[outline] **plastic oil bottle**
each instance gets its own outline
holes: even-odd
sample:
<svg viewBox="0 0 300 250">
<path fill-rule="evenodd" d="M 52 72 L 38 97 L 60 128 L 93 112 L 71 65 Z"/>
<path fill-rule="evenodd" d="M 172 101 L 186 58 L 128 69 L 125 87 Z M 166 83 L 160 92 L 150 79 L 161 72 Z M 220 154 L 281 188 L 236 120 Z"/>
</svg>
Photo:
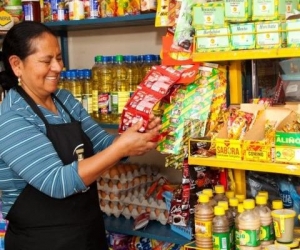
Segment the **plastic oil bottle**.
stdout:
<svg viewBox="0 0 300 250">
<path fill-rule="evenodd" d="M 84 108 L 85 108 L 88 113 L 88 114 L 92 115 L 93 114 L 93 110 L 92 93 L 92 87 L 91 74 L 91 70 L 87 69 L 84 69 L 83 72 L 83 83 L 82 102 Z"/>
<path fill-rule="evenodd" d="M 139 67 L 137 65 L 137 56 L 129 55 L 126 56 L 127 72 L 127 79 L 129 87 L 130 94 L 130 98 L 131 97 L 137 88 L 140 78 L 141 80 L 141 75 Z"/>
<path fill-rule="evenodd" d="M 266 246 L 273 244 L 275 239 L 275 235 L 273 226 L 273 222 L 270 209 L 267 205 L 267 197 L 264 195 L 258 195 L 255 197 L 256 205 L 254 211 L 259 215 L 260 219 L 260 236 L 261 246 L 264 248 Z"/>
<path fill-rule="evenodd" d="M 92 84 L 92 99 L 93 105 L 93 116 L 94 118 L 98 118 L 99 117 L 98 110 L 98 86 L 99 82 L 98 77 L 98 70 L 100 66 L 102 60 L 102 56 L 101 55 L 97 55 L 94 59 L 94 64 L 91 70 Z"/>
<path fill-rule="evenodd" d="M 70 70 L 70 78 L 67 77 L 68 84 L 70 92 L 71 92 L 78 101 L 82 102 L 82 85 L 80 81 L 78 80 L 77 75 L 77 70 Z"/>
<path fill-rule="evenodd" d="M 235 239 L 235 249 L 238 250 L 240 249 L 240 236 L 238 222 L 240 214 L 244 212 L 244 208 L 243 203 L 239 203 L 237 209 L 237 214 L 235 218 L 235 235 L 234 233 Z"/>
<path fill-rule="evenodd" d="M 60 89 L 64 89 L 65 88 L 64 84 L 65 86 L 66 71 L 61 71 L 60 74 L 60 76 L 58 84 L 58 88 Z"/>
<path fill-rule="evenodd" d="M 231 212 L 234 218 L 235 219 L 238 213 L 238 206 L 239 202 L 237 198 L 230 198 L 229 201 L 229 209 Z"/>
<path fill-rule="evenodd" d="M 228 203 L 228 199 L 225 194 L 225 189 L 223 185 L 215 185 L 215 193 L 214 197 L 213 197 L 216 202 L 223 201 L 227 201 Z"/>
<path fill-rule="evenodd" d="M 225 195 L 228 199 L 229 201 L 229 199 L 234 197 L 235 195 L 234 191 L 230 190 L 229 190 L 225 192 Z"/>
<path fill-rule="evenodd" d="M 218 204 L 218 206 L 220 206 L 224 208 L 226 217 L 227 217 L 229 225 L 229 239 L 230 249 L 233 249 L 234 247 L 234 218 L 232 213 L 230 209 L 229 211 L 229 206 L 228 201 L 219 201 Z"/>
<path fill-rule="evenodd" d="M 240 238 L 240 249 L 243 250 L 259 250 L 261 249 L 260 242 L 260 218 L 258 214 L 254 211 L 255 206 L 255 202 L 254 199 L 246 199 L 243 201 L 244 211 L 238 218 L 238 225 Z"/>
<path fill-rule="evenodd" d="M 203 189 L 202 192 L 204 194 L 208 195 L 209 197 L 209 204 L 214 208 L 217 204 L 217 203 L 213 198 L 213 190 L 209 188 L 205 188 L 207 189 Z"/>
<path fill-rule="evenodd" d="M 155 56 L 151 54 L 147 54 L 143 56 L 143 62 L 141 66 L 141 74 L 143 80 L 147 74 L 148 74 L 152 67 L 152 66 L 156 65 Z"/>
<path fill-rule="evenodd" d="M 268 191 L 262 190 L 261 190 L 257 193 L 257 197 L 258 195 L 262 195 L 266 197 L 267 202 L 267 206 L 271 209 L 272 206 L 270 201 L 269 200 L 269 195 Z"/>
<path fill-rule="evenodd" d="M 103 123 L 110 123 L 112 122 L 111 115 L 111 93 L 113 81 L 113 75 L 112 60 L 111 56 L 103 56 L 102 58 L 102 62 L 98 69 L 97 74 L 98 72 L 98 105 L 99 121 Z"/>
<path fill-rule="evenodd" d="M 210 204 L 209 203 L 209 196 L 205 194 L 201 193 L 203 194 L 200 194 L 198 199 L 198 203 L 195 207 L 195 214 L 194 212 L 195 220 L 195 238 L 196 246 L 202 249 L 212 249 L 213 247 L 212 234 L 212 222 L 214 215 L 214 211 Z"/>
<path fill-rule="evenodd" d="M 127 68 L 124 62 L 124 60 L 123 55 L 116 55 L 115 57 L 115 61 L 113 67 L 113 83 L 111 93 L 111 104 L 112 112 L 111 110 L 112 123 L 114 123 L 118 124 L 120 120 L 120 117 L 122 113 L 123 109 L 127 102 L 130 97 L 129 85 L 127 79 Z"/>
<path fill-rule="evenodd" d="M 214 215 L 215 215 L 212 222 L 213 245 L 213 250 L 229 250 L 230 248 L 230 244 L 229 239 L 230 241 L 229 234 L 229 223 L 227 217 L 226 217 L 224 208 L 220 206 L 215 206 L 214 209 Z"/>
<path fill-rule="evenodd" d="M 235 198 L 237 198 L 239 203 L 243 203 L 243 202 L 245 199 L 245 195 L 243 194 L 237 194 L 236 193 Z"/>
</svg>

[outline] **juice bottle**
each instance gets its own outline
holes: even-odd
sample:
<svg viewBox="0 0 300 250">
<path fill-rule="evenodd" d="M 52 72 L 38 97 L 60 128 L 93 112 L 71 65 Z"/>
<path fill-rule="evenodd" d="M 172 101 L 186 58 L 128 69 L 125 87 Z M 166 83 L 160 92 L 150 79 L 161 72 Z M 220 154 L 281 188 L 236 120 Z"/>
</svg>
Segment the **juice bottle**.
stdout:
<svg viewBox="0 0 300 250">
<path fill-rule="evenodd" d="M 214 209 L 214 213 L 215 217 L 213 219 L 212 224 L 213 244 L 213 250 L 229 250 L 230 248 L 229 227 L 229 223 L 227 217 L 226 217 L 224 208 L 220 206 L 215 206 Z"/>
<path fill-rule="evenodd" d="M 93 116 L 94 118 L 98 118 L 99 116 L 98 111 L 98 86 L 99 82 L 98 75 L 98 70 L 100 66 L 102 60 L 102 56 L 101 55 L 97 55 L 94 59 L 94 64 L 91 70 L 92 84 L 92 92 L 93 112 Z"/>
<path fill-rule="evenodd" d="M 200 248 L 208 249 L 212 249 L 213 245 L 212 238 L 212 220 L 214 216 L 214 211 L 212 207 L 210 206 L 209 201 L 209 196 L 205 194 L 200 194 L 198 199 L 198 203 L 195 207 L 195 236 L 196 246 Z"/>
<path fill-rule="evenodd" d="M 208 195 L 210 200 L 209 199 L 209 204 L 213 207 L 217 205 L 217 203 L 213 198 L 213 190 L 208 188 L 207 189 L 203 189 L 202 192 L 203 194 L 207 194 Z"/>
<path fill-rule="evenodd" d="M 110 56 L 103 56 L 102 59 L 102 63 L 99 67 L 97 72 L 98 74 L 98 107 L 99 121 L 103 123 L 110 123 L 111 121 L 111 93 L 113 81 L 112 63 L 111 58 Z"/>
<path fill-rule="evenodd" d="M 218 204 L 218 206 L 220 206 L 224 208 L 226 217 L 227 217 L 229 225 L 229 239 L 230 249 L 233 249 L 234 247 L 234 218 L 232 213 L 229 209 L 228 201 L 219 201 Z"/>
<path fill-rule="evenodd" d="M 124 62 L 124 60 L 123 55 L 116 55 L 114 64 L 112 68 L 113 76 L 113 82 L 111 94 L 111 104 L 112 110 L 111 112 L 112 122 L 118 124 L 120 120 L 120 117 L 122 113 L 123 109 L 127 102 L 130 96 L 129 85 L 127 79 L 127 70 L 128 70 Z"/>
<path fill-rule="evenodd" d="M 235 249 L 238 250 L 240 249 L 240 239 L 239 228 L 238 223 L 239 217 L 244 210 L 243 203 L 239 203 L 237 209 L 237 214 L 235 218 L 235 235 L 234 233 L 235 239 Z"/>
<path fill-rule="evenodd" d="M 214 197 L 213 197 L 216 202 L 223 201 L 227 201 L 228 203 L 228 199 L 225 194 L 225 189 L 223 185 L 215 185 L 215 193 Z"/>
<path fill-rule="evenodd" d="M 244 209 L 244 213 L 243 211 L 238 218 L 238 225 L 240 238 L 240 249 L 243 250 L 259 250 L 261 249 L 260 242 L 260 218 L 258 214 L 254 211 L 255 206 L 255 202 L 254 199 L 245 199 L 243 202 Z"/>
<path fill-rule="evenodd" d="M 92 87 L 91 74 L 91 70 L 87 69 L 83 70 L 83 85 L 82 102 L 83 106 L 87 111 L 91 116 L 93 112 L 92 92 Z"/>
<path fill-rule="evenodd" d="M 271 211 L 267 205 L 267 199 L 265 195 L 257 195 L 255 198 L 256 202 L 256 206 L 254 210 L 259 216 L 260 218 L 260 236 L 261 246 L 264 247 L 268 245 L 273 244 L 275 237 L 273 225 L 273 219 L 272 221 Z"/>
</svg>

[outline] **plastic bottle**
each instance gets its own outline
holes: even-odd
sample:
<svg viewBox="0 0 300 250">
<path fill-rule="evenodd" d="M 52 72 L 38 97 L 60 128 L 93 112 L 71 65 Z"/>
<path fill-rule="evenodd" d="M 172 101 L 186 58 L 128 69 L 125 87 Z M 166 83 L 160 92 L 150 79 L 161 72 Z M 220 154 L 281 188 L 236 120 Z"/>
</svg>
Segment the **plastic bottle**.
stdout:
<svg viewBox="0 0 300 250">
<path fill-rule="evenodd" d="M 60 89 L 64 89 L 65 88 L 64 84 L 65 86 L 65 79 L 66 75 L 65 77 L 66 73 L 65 75 L 66 72 L 65 71 L 61 71 L 60 74 L 60 76 L 58 84 L 58 88 Z"/>
<path fill-rule="evenodd" d="M 98 105 L 99 121 L 103 123 L 111 123 L 112 119 L 111 118 L 111 93 L 113 81 L 113 72 L 111 56 L 103 56 L 102 58 L 102 62 L 98 69 Z"/>
<path fill-rule="evenodd" d="M 272 216 L 271 215 L 271 211 L 267 205 L 267 197 L 264 195 L 259 195 L 255 197 L 256 202 L 256 206 L 254 210 L 259 216 L 260 218 L 260 236 L 261 246 L 264 247 L 266 246 L 274 243 L 275 236 L 274 232 Z"/>
<path fill-rule="evenodd" d="M 237 210 L 238 212 L 235 218 L 235 235 L 234 233 L 235 239 L 235 249 L 238 250 L 240 249 L 240 239 L 239 228 L 238 224 L 239 216 L 244 212 L 244 208 L 242 203 L 239 203 L 238 206 Z"/>
<path fill-rule="evenodd" d="M 66 79 L 68 80 L 68 84 L 70 92 L 71 92 L 78 101 L 82 102 L 82 87 L 81 83 L 77 78 L 77 71 L 75 70 L 70 70 L 70 78 Z"/>
<path fill-rule="evenodd" d="M 127 79 L 127 68 L 124 62 L 123 56 L 121 55 L 116 55 L 114 64 L 112 68 L 113 68 L 113 83 L 111 93 L 111 104 L 112 110 L 111 112 L 112 122 L 118 124 L 120 120 L 120 116 L 121 116 L 123 109 L 127 102 L 130 96 L 129 85 Z"/>
<path fill-rule="evenodd" d="M 257 195 L 258 197 L 258 195 L 262 195 L 266 197 L 267 201 L 267 206 L 271 209 L 272 206 L 270 201 L 269 200 L 269 195 L 268 191 L 267 191 L 262 190 L 258 192 Z"/>
<path fill-rule="evenodd" d="M 213 244 L 213 250 L 229 250 L 230 248 L 229 227 L 229 223 L 227 217 L 226 217 L 224 208 L 220 206 L 215 206 L 214 209 L 214 213 L 215 217 L 213 219 L 212 224 Z"/>
<path fill-rule="evenodd" d="M 203 189 L 202 192 L 203 194 L 207 194 L 208 195 L 210 200 L 209 199 L 209 204 L 213 207 L 214 207 L 218 204 L 217 203 L 213 198 L 213 190 L 208 188 L 207 189 Z"/>
<path fill-rule="evenodd" d="M 234 191 L 230 190 L 229 190 L 225 192 L 225 195 L 228 199 L 229 201 L 229 199 L 234 197 L 235 196 Z"/>
<path fill-rule="evenodd" d="M 141 76 L 140 70 L 137 64 L 137 57 L 132 55 L 128 55 L 126 56 L 127 72 L 127 79 L 129 87 L 130 95 L 131 97 L 135 91 L 136 90 L 139 83 L 139 81 L 141 78 L 140 74 Z"/>
<path fill-rule="evenodd" d="M 273 200 L 272 203 L 272 210 L 276 210 L 283 209 L 283 201 L 281 200 Z"/>
<path fill-rule="evenodd" d="M 261 249 L 260 242 L 260 218 L 258 214 L 254 211 L 255 206 L 255 202 L 254 199 L 246 199 L 243 201 L 244 211 L 238 218 L 238 225 L 240 238 L 240 249 L 243 250 L 259 250 Z"/>
<path fill-rule="evenodd" d="M 226 217 L 227 217 L 229 225 L 229 237 L 230 249 L 233 249 L 234 247 L 234 229 L 234 218 L 232 213 L 229 209 L 228 201 L 219 201 L 218 204 L 218 206 L 220 206 L 224 208 Z"/>
<path fill-rule="evenodd" d="M 100 66 L 102 60 L 102 56 L 101 55 L 97 55 L 94 59 L 94 64 L 91 70 L 92 78 L 92 93 L 93 111 L 93 116 L 94 118 L 98 118 L 99 117 L 98 102 L 98 86 L 99 82 L 98 77 L 98 70 Z"/>
<path fill-rule="evenodd" d="M 235 219 L 238 213 L 238 205 L 239 203 L 237 198 L 230 198 L 229 201 L 229 209 L 231 212 L 234 218 Z"/>
<path fill-rule="evenodd" d="M 223 185 L 215 185 L 215 193 L 214 197 L 213 197 L 216 202 L 223 201 L 227 201 L 228 203 L 228 199 L 225 194 L 225 189 Z"/>
<path fill-rule="evenodd" d="M 195 207 L 195 214 L 194 212 L 195 220 L 195 238 L 196 246 L 200 248 L 207 249 L 212 249 L 213 245 L 212 238 L 212 222 L 214 215 L 214 211 L 210 204 L 209 203 L 209 196 L 205 194 L 200 194 L 198 199 L 198 203 Z"/>
<path fill-rule="evenodd" d="M 151 54 L 147 54 L 143 56 L 143 62 L 141 67 L 141 71 L 142 79 L 146 78 L 145 77 L 151 69 L 152 67 L 152 66 L 156 65 L 155 58 L 155 56 Z"/>
<path fill-rule="evenodd" d="M 83 70 L 83 85 L 82 102 L 83 106 L 87 111 L 91 116 L 93 112 L 92 92 L 92 87 L 91 74 L 91 70 L 87 69 Z"/>
</svg>

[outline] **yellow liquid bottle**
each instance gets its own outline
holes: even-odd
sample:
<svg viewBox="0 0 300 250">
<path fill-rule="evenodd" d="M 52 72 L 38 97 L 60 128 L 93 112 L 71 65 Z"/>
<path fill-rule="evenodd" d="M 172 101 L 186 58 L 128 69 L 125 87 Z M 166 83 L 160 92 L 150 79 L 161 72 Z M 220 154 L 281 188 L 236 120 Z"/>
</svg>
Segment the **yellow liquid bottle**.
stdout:
<svg viewBox="0 0 300 250">
<path fill-rule="evenodd" d="M 92 115 L 93 111 L 92 91 L 91 70 L 87 69 L 86 69 L 84 70 L 83 71 L 83 83 L 82 102 L 84 108 L 85 108 L 88 113 L 88 114 Z"/>
<path fill-rule="evenodd" d="M 127 77 L 128 85 L 130 93 L 130 98 L 136 90 L 139 83 L 139 81 L 141 78 L 141 73 L 139 68 L 137 64 L 137 56 L 129 55 L 127 56 L 126 57 L 127 73 Z"/>
<path fill-rule="evenodd" d="M 82 86 L 81 82 L 77 77 L 77 71 L 75 70 L 71 70 L 70 73 L 70 79 L 68 79 L 68 83 L 70 92 L 71 92 L 78 101 L 82 102 Z"/>
<path fill-rule="evenodd" d="M 94 60 L 95 60 L 95 62 L 91 70 L 92 84 L 92 101 L 93 117 L 97 119 L 99 117 L 98 102 L 98 87 L 99 83 L 98 76 L 98 70 L 101 64 L 102 58 L 102 56 L 101 55 L 97 55 Z"/>
</svg>

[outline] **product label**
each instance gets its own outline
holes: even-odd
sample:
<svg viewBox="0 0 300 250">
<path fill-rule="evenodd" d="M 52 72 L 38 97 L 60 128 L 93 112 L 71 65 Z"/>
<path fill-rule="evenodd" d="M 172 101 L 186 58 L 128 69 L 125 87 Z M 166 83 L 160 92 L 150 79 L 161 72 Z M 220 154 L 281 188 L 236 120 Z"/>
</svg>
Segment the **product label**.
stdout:
<svg viewBox="0 0 300 250">
<path fill-rule="evenodd" d="M 213 233 L 213 250 L 229 250 L 230 248 L 229 236 L 229 232 L 225 232 L 223 233 Z"/>
<path fill-rule="evenodd" d="M 92 94 L 83 94 L 82 98 L 82 102 L 83 106 L 89 114 L 92 114 L 93 113 L 93 109 Z"/>
<path fill-rule="evenodd" d="M 110 103 L 110 97 L 111 99 L 110 93 L 98 93 L 98 108 L 99 114 L 109 114 L 111 112 Z"/>
<path fill-rule="evenodd" d="M 258 229 L 256 230 L 239 230 L 240 238 L 240 246 L 245 246 L 256 247 L 260 245 L 260 230 Z"/>
<path fill-rule="evenodd" d="M 197 219 L 195 219 L 195 233 L 197 237 L 211 237 L 212 235 L 212 222 L 210 221 L 204 221 Z"/>
<path fill-rule="evenodd" d="M 240 236 L 239 231 L 236 227 L 235 230 L 235 244 L 236 246 L 240 245 Z"/>
<path fill-rule="evenodd" d="M 121 91 L 119 92 L 112 92 L 111 95 L 111 104 L 112 114 L 121 114 L 130 97 L 130 92 L 128 91 Z"/>
<path fill-rule="evenodd" d="M 261 226 L 260 229 L 260 240 L 263 241 L 267 241 L 274 240 L 275 236 L 274 238 L 274 229 L 272 223 L 271 225 Z"/>
<path fill-rule="evenodd" d="M 227 159 L 238 160 L 242 159 L 241 141 L 237 140 L 218 139 L 217 137 L 216 142 L 216 157 L 222 159 Z"/>
<path fill-rule="evenodd" d="M 98 90 L 92 90 L 92 102 L 93 112 L 98 112 Z"/>
<path fill-rule="evenodd" d="M 279 238 L 283 237 L 282 236 L 279 223 L 277 223 L 279 222 L 274 220 L 273 223 L 276 237 Z"/>
</svg>

